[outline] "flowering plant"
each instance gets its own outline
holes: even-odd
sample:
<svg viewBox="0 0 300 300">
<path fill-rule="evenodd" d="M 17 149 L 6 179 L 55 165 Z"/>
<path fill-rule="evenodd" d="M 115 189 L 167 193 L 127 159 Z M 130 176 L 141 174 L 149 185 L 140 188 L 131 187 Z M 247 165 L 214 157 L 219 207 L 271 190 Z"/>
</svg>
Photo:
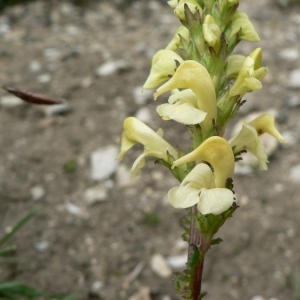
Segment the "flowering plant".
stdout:
<svg viewBox="0 0 300 300">
<path fill-rule="evenodd" d="M 151 156 L 155 157 L 171 171 L 180 183 L 168 192 L 169 203 L 177 209 L 187 209 L 188 213 L 186 220 L 184 239 L 189 243 L 187 270 L 175 275 L 176 288 L 180 299 L 201 300 L 206 293 L 201 293 L 201 285 L 204 257 L 211 246 L 221 242 L 213 236 L 238 207 L 233 189 L 233 178 L 235 162 L 241 159 L 244 152 L 249 151 L 258 157 L 260 169 L 266 170 L 268 159 L 263 145 L 258 137 L 266 132 L 282 143 L 287 143 L 276 128 L 273 115 L 264 114 L 248 123 L 244 123 L 240 131 L 228 141 L 223 137 L 228 123 L 233 119 L 244 102 L 243 98 L 246 93 L 262 89 L 262 81 L 268 72 L 268 68 L 262 66 L 262 49 L 257 48 L 246 57 L 231 53 L 240 41 L 258 42 L 259 37 L 247 15 L 238 11 L 239 0 L 170 0 L 169 4 L 182 25 L 178 28 L 173 38 L 165 49 L 160 50 L 154 55 L 149 76 L 144 85 L 144 89 L 155 89 L 154 100 L 166 92 L 171 92 L 168 102 L 157 106 L 157 112 L 164 121 L 172 120 L 187 126 L 192 140 L 191 152 L 187 153 L 173 146 L 164 139 L 162 130 L 154 131 L 136 118 L 129 117 L 124 121 L 120 153 L 117 159 L 122 159 L 128 150 L 136 143 L 141 143 L 144 147 L 144 152 L 137 158 L 132 167 L 131 177 L 137 176 L 144 165 L 146 157 Z"/>
</svg>

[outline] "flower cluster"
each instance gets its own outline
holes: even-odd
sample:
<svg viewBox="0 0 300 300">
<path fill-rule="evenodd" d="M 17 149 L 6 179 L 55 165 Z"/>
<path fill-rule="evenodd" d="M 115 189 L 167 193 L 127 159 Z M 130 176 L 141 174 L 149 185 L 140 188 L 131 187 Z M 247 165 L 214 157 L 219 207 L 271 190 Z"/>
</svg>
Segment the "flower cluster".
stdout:
<svg viewBox="0 0 300 300">
<path fill-rule="evenodd" d="M 120 153 L 117 159 L 122 159 L 126 152 L 136 143 L 141 143 L 144 147 L 144 152 L 137 158 L 132 167 L 132 176 L 136 176 L 144 165 L 146 156 L 154 156 L 166 165 L 181 183 L 169 191 L 168 195 L 171 205 L 177 208 L 185 208 L 197 205 L 198 211 L 204 215 L 211 214 L 218 215 L 230 208 L 235 200 L 232 185 L 228 184 L 233 176 L 236 158 L 248 150 L 257 156 L 261 170 L 267 169 L 267 155 L 259 136 L 267 132 L 282 143 L 287 143 L 276 129 L 273 115 L 264 114 L 249 123 L 244 123 L 239 133 L 228 140 L 222 138 L 227 124 L 236 114 L 243 102 L 242 98 L 248 92 L 256 91 L 262 88 L 262 81 L 269 69 L 262 66 L 262 50 L 258 48 L 251 52 L 248 57 L 231 53 L 236 45 L 242 40 L 253 42 L 259 41 L 259 37 L 247 15 L 238 11 L 238 0 L 172 0 L 168 3 L 174 10 L 175 15 L 182 23 L 166 48 L 159 51 L 154 55 L 149 76 L 144 85 L 143 89 L 155 89 L 154 100 L 166 92 L 170 92 L 168 102 L 157 106 L 157 112 L 164 121 L 173 120 L 188 127 L 193 143 L 191 152 L 187 153 L 175 148 L 163 138 L 162 130 L 154 131 L 136 118 L 130 117 L 124 121 Z"/>
</svg>

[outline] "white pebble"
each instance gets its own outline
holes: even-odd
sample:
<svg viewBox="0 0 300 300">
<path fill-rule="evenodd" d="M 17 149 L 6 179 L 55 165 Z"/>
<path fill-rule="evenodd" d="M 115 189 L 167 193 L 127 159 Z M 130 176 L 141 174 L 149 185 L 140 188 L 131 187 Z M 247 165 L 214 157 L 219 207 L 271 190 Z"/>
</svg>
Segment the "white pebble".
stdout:
<svg viewBox="0 0 300 300">
<path fill-rule="evenodd" d="M 37 186 L 32 187 L 30 193 L 31 191 L 31 197 L 32 195 L 33 200 L 39 200 L 45 196 L 45 191 L 43 187 L 41 185 L 37 185 Z"/>
<path fill-rule="evenodd" d="M 39 75 L 37 79 L 39 83 L 43 84 L 47 84 L 51 82 L 52 78 L 52 76 L 50 74 L 46 73 L 47 74 L 43 74 Z"/>
<path fill-rule="evenodd" d="M 176 270 L 184 268 L 186 266 L 187 258 L 187 254 L 183 254 L 185 255 L 181 255 L 169 257 L 167 259 L 168 263 L 171 267 L 172 269 Z"/>
<path fill-rule="evenodd" d="M 95 186 L 97 187 L 92 187 L 87 189 L 84 193 L 84 199 L 88 205 L 92 205 L 96 203 L 106 201 L 107 199 L 107 194 L 106 189 L 102 186 Z"/>
<path fill-rule="evenodd" d="M 288 81 L 288 87 L 297 89 L 300 88 L 300 69 L 296 69 L 294 70 L 289 74 Z"/>
<path fill-rule="evenodd" d="M 300 164 L 299 164 L 295 166 L 293 166 L 290 170 L 290 174 L 289 176 L 291 181 L 297 184 L 298 183 L 300 183 Z"/>
<path fill-rule="evenodd" d="M 95 151 L 91 154 L 91 171 L 90 175 L 93 180 L 98 181 L 102 181 L 106 179 L 113 174 L 116 170 L 118 165 L 118 160 L 117 162 L 116 158 L 119 152 L 119 148 L 113 145 L 109 145 L 109 146 L 102 148 L 99 149 Z"/>
<path fill-rule="evenodd" d="M 252 297 L 251 300 L 265 300 L 265 298 L 259 295 Z"/>
<path fill-rule="evenodd" d="M 81 215 L 83 213 L 82 209 L 78 206 L 74 204 L 70 203 L 66 203 L 65 206 L 68 212 L 74 215 Z"/>
<path fill-rule="evenodd" d="M 50 116 L 62 114 L 65 114 L 71 111 L 71 106 L 66 102 L 65 102 L 61 104 L 50 105 L 46 107 L 44 112 L 45 116 Z"/>
<path fill-rule="evenodd" d="M 97 281 L 93 282 L 93 283 L 91 287 L 91 292 L 96 294 L 100 292 L 99 291 L 103 288 L 104 285 L 102 281 Z"/>
<path fill-rule="evenodd" d="M 279 51 L 279 57 L 287 61 L 293 61 L 298 59 L 299 57 L 299 50 L 295 48 L 286 48 Z"/>
<path fill-rule="evenodd" d="M 42 67 L 41 66 L 40 62 L 36 61 L 31 61 L 29 65 L 29 72 L 33 74 L 36 74 L 40 72 Z"/>
<path fill-rule="evenodd" d="M 0 102 L 1 106 L 5 107 L 10 108 L 16 107 L 22 105 L 24 102 L 20 99 L 14 96 L 8 95 L 6 96 L 1 97 Z"/>
<path fill-rule="evenodd" d="M 47 241 L 39 241 L 41 242 L 37 242 L 33 245 L 35 245 L 35 249 L 39 251 L 40 252 L 44 252 L 49 249 L 50 243 Z"/>
<path fill-rule="evenodd" d="M 126 68 L 125 67 L 125 62 L 121 60 L 117 60 L 119 61 L 109 61 L 103 64 L 97 68 L 96 73 L 99 76 L 106 76 L 114 74 L 114 73 L 120 69 Z"/>
<path fill-rule="evenodd" d="M 172 275 L 172 271 L 165 258 L 160 254 L 156 254 L 152 256 L 150 264 L 152 271 L 157 275 L 162 278 L 168 278 Z"/>
</svg>

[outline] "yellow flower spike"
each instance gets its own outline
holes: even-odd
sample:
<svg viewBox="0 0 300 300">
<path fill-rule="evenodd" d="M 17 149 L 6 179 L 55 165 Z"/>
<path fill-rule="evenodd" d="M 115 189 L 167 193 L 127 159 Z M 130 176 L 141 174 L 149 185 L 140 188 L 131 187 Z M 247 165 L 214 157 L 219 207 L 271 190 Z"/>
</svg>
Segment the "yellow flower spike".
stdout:
<svg viewBox="0 0 300 300">
<path fill-rule="evenodd" d="M 248 17 L 245 13 L 236 12 L 233 16 L 232 19 L 231 32 L 229 36 L 229 40 L 231 38 L 241 30 L 240 37 L 240 39 L 245 40 L 251 42 L 256 42 L 260 41 L 260 39 L 251 22 Z"/>
<path fill-rule="evenodd" d="M 131 177 L 139 176 L 139 171 L 145 164 L 145 157 L 150 156 L 154 156 L 168 161 L 168 155 L 171 155 L 175 160 L 178 156 L 178 153 L 176 149 L 172 147 L 169 143 L 162 138 L 163 133 L 162 130 L 155 132 L 149 127 L 145 124 L 139 120 L 133 117 L 129 117 L 124 120 L 123 127 L 123 131 L 121 137 L 121 150 L 117 158 L 119 160 L 123 159 L 124 156 L 129 149 L 133 147 L 135 143 L 141 143 L 144 147 L 144 151 L 136 160 L 133 165 L 131 172 Z"/>
<path fill-rule="evenodd" d="M 157 52 L 154 56 L 152 60 L 152 66 L 148 77 L 143 87 L 145 89 L 151 89 L 156 88 L 165 82 L 169 80 L 170 76 L 174 74 L 179 64 L 183 63 L 183 59 L 176 53 L 170 50 L 165 49 Z"/>
<path fill-rule="evenodd" d="M 258 135 L 262 135 L 263 133 L 267 133 L 274 137 L 275 138 L 281 143 L 287 144 L 287 142 L 282 136 L 276 128 L 275 125 L 275 117 L 269 114 L 263 114 L 255 119 L 248 124 L 251 125 L 257 130 Z"/>
<path fill-rule="evenodd" d="M 204 38 L 208 45 L 214 48 L 214 50 L 218 51 L 220 46 L 220 43 L 221 31 L 215 20 L 210 14 L 206 15 L 203 26 L 203 30 Z"/>
<path fill-rule="evenodd" d="M 218 215 L 230 208 L 234 201 L 233 192 L 226 188 L 215 188 L 214 175 L 210 168 L 207 164 L 201 163 L 194 167 L 191 171 L 185 178 L 180 185 L 172 188 L 168 193 L 169 203 L 176 208 L 186 208 L 194 206 L 196 203 L 199 212 L 204 215 L 209 214 L 213 214 Z"/>
<path fill-rule="evenodd" d="M 188 88 L 192 90 L 197 97 L 197 102 L 198 108 L 208 114 L 202 124 L 206 126 L 210 127 L 214 118 L 215 121 L 217 113 L 216 98 L 214 85 L 209 73 L 201 64 L 195 61 L 187 60 L 180 65 L 171 79 L 163 85 L 158 88 L 154 94 L 154 99 L 156 100 L 158 96 L 170 90 L 184 88 Z"/>
<path fill-rule="evenodd" d="M 186 155 L 178 159 L 173 163 L 173 167 L 179 166 L 179 165 L 193 161 L 203 161 L 207 162 L 212 165 L 214 170 L 216 187 L 220 188 L 224 188 L 227 179 L 232 178 L 234 171 L 234 155 L 230 144 L 223 138 L 216 136 L 209 138 L 203 142 L 200 146 L 193 151 Z"/>
<path fill-rule="evenodd" d="M 188 5 L 190 11 L 194 14 L 195 14 L 197 10 L 200 11 L 200 15 L 202 13 L 202 9 L 196 0 L 180 0 L 174 11 L 174 12 L 176 16 L 180 21 L 185 22 L 186 20 L 185 9 L 185 5 Z"/>
<path fill-rule="evenodd" d="M 184 48 L 181 43 L 181 38 L 185 40 L 188 44 L 189 38 L 189 30 L 184 26 L 180 26 L 177 30 L 173 38 L 170 43 L 169 43 L 165 49 L 166 49 L 170 50 L 175 51 L 179 48 L 179 49 Z"/>
</svg>

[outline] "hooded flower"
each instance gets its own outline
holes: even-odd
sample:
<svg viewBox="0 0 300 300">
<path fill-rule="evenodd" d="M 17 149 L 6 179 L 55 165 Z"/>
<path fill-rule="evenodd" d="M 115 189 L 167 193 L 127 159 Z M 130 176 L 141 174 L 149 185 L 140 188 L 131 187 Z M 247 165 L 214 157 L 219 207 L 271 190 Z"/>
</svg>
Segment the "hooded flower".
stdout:
<svg viewBox="0 0 300 300">
<path fill-rule="evenodd" d="M 262 86 L 261 82 L 268 72 L 268 68 L 261 67 L 262 56 L 262 52 L 261 48 L 257 48 L 245 59 L 243 63 L 237 78 L 234 84 L 231 88 L 229 92 L 228 98 L 239 95 L 242 98 L 247 92 L 252 91 L 261 90 Z M 241 60 L 241 58 L 236 58 L 236 60 Z"/>
<path fill-rule="evenodd" d="M 260 39 L 251 22 L 248 17 L 245 13 L 236 12 L 233 16 L 232 19 L 231 31 L 229 37 L 230 40 L 234 35 L 239 34 L 239 39 L 244 40 L 251 42 L 256 42 L 260 41 Z"/>
<path fill-rule="evenodd" d="M 180 65 L 171 79 L 157 89 L 154 95 L 154 99 L 156 100 L 158 96 L 170 90 L 184 88 L 192 90 L 190 91 L 182 93 L 174 94 L 173 98 L 169 99 L 169 103 L 158 109 L 159 114 L 161 115 L 163 119 L 177 119 L 173 117 L 181 112 L 184 120 L 179 121 L 184 124 L 195 124 L 195 119 L 190 119 L 189 114 L 193 110 L 192 116 L 194 117 L 195 108 L 199 110 L 199 119 L 203 118 L 205 112 L 206 116 L 202 123 L 203 127 L 211 127 L 213 122 L 216 118 L 217 111 L 215 90 L 213 82 L 207 70 L 199 63 L 195 61 L 187 60 Z"/>
<path fill-rule="evenodd" d="M 230 208 L 234 200 L 233 192 L 226 188 L 220 188 L 216 187 L 214 174 L 208 165 L 203 163 L 200 163 L 194 167 L 192 171 L 187 175 L 180 185 L 173 188 L 169 191 L 168 196 L 171 205 L 177 208 L 185 208 L 193 206 L 197 204 L 198 211 L 203 214 L 213 214 L 218 215 Z"/>
<path fill-rule="evenodd" d="M 152 66 L 148 77 L 143 87 L 145 89 L 151 89 L 156 88 L 170 79 L 170 78 L 175 72 L 179 64 L 183 63 L 183 59 L 179 55 L 174 52 L 170 50 L 165 49 L 157 52 L 154 56 L 152 60 Z"/>
<path fill-rule="evenodd" d="M 123 127 L 123 131 L 121 137 L 121 151 L 116 159 L 122 159 L 129 149 L 133 147 L 136 142 L 141 143 L 144 147 L 144 152 L 137 158 L 132 167 L 131 172 L 131 177 L 139 176 L 139 171 L 145 164 L 145 157 L 149 156 L 153 156 L 168 161 L 170 154 L 175 160 L 178 156 L 178 152 L 166 141 L 162 137 L 163 133 L 161 129 L 155 132 L 149 127 L 145 124 L 137 119 L 133 117 L 129 117 L 124 120 Z"/>
<path fill-rule="evenodd" d="M 186 163 L 193 161 L 202 161 L 207 162 L 211 165 L 214 170 L 214 174 L 215 182 L 216 187 L 221 188 L 225 187 L 226 182 L 228 178 L 232 178 L 234 171 L 234 155 L 232 149 L 230 145 L 223 137 L 213 136 L 204 141 L 204 142 L 193 151 L 182 157 L 173 162 L 173 167 Z"/>
<path fill-rule="evenodd" d="M 243 150 L 247 150 L 253 154 L 257 157 L 259 161 L 259 165 L 261 170 L 267 170 L 267 164 L 268 160 L 266 152 L 262 143 L 259 138 L 259 135 L 266 133 L 270 134 L 275 138 L 281 143 L 287 143 L 278 131 L 275 126 L 275 120 L 273 116 L 268 114 L 263 114 L 255 119 L 249 123 L 244 123 L 242 128 L 239 133 L 229 140 L 229 142 L 232 147 L 235 154 L 239 153 Z"/>
</svg>

